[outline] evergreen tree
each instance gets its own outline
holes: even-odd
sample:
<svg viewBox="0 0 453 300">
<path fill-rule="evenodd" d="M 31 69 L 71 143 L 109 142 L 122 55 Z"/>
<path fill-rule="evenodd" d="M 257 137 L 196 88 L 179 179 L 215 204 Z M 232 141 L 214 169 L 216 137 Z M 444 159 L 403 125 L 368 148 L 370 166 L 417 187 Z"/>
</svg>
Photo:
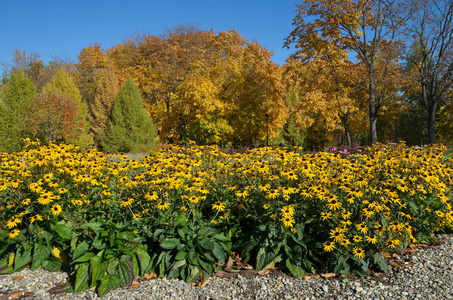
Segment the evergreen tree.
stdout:
<svg viewBox="0 0 453 300">
<path fill-rule="evenodd" d="M 123 85 L 116 98 L 114 103 L 108 130 L 103 136 L 102 141 L 102 145 L 105 151 L 119 153 L 147 151 L 155 147 L 156 129 L 150 118 L 147 114 L 138 88 L 129 77 Z"/>
<path fill-rule="evenodd" d="M 27 113 L 29 106 L 36 94 L 36 88 L 32 81 L 26 76 L 23 70 L 19 69 L 11 74 L 5 89 L 2 92 L 0 104 L 0 150 L 8 152 L 19 151 L 21 148 L 21 138 L 27 137 Z"/>
</svg>

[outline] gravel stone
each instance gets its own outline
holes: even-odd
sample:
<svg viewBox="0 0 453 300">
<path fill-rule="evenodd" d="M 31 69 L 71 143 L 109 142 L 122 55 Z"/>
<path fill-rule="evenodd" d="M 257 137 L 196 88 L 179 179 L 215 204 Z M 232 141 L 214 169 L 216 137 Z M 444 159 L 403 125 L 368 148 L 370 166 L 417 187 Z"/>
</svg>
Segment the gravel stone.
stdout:
<svg viewBox="0 0 453 300">
<path fill-rule="evenodd" d="M 231 278 L 208 277 L 209 281 L 204 287 L 200 288 L 176 279 L 161 278 L 141 281 L 141 286 L 137 288 L 120 288 L 112 291 L 102 298 L 102 300 L 139 299 L 173 300 L 177 299 L 200 300 L 291 299 L 338 299 L 350 300 L 359 299 L 373 300 L 398 299 L 453 299 L 453 235 L 438 235 L 438 246 L 417 249 L 417 253 L 413 255 L 402 255 L 394 259 L 402 267 L 394 267 L 390 266 L 387 274 L 374 274 L 368 277 L 339 276 L 327 279 L 321 278 L 313 278 L 306 280 L 290 277 L 282 273 L 273 273 L 263 276 L 239 276 Z M 49 293 L 50 289 L 60 286 L 66 282 L 68 274 L 61 272 L 50 272 L 40 269 L 32 271 L 25 269 L 21 271 L 6 275 L 0 275 L 0 300 L 17 299 L 63 300 L 76 299 L 85 299 L 89 300 L 100 299 L 94 289 L 76 293 L 64 293 L 53 295 Z"/>
</svg>

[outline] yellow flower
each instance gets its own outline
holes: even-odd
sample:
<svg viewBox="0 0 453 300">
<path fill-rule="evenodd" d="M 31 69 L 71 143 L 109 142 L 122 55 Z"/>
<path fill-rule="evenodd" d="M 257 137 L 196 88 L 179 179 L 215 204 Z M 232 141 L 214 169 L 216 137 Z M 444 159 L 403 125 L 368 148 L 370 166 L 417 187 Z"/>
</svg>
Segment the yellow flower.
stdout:
<svg viewBox="0 0 453 300">
<path fill-rule="evenodd" d="M 267 210 L 268 209 L 272 206 L 271 205 L 267 203 L 266 202 L 263 206 L 263 208 Z"/>
<path fill-rule="evenodd" d="M 281 210 L 281 211 L 283 218 L 292 218 L 294 215 L 294 207 L 290 205 L 288 206 L 284 206 Z"/>
<path fill-rule="evenodd" d="M 275 189 L 271 190 L 267 193 L 266 198 L 269 199 L 273 199 L 277 198 L 280 194 L 280 193 L 278 189 Z"/>
<path fill-rule="evenodd" d="M 145 199 L 149 201 L 153 201 L 158 199 L 158 194 L 155 192 L 151 193 L 153 194 L 149 193 L 145 194 Z"/>
<path fill-rule="evenodd" d="M 270 184 L 262 184 L 258 186 L 258 189 L 261 191 L 266 191 L 270 188 Z"/>
<path fill-rule="evenodd" d="M 7 227 L 10 228 L 16 227 L 20 222 L 21 224 L 21 220 L 18 218 L 13 218 L 7 222 Z"/>
<path fill-rule="evenodd" d="M 225 209 L 226 205 L 226 203 L 219 201 L 218 201 L 213 204 L 212 203 L 212 208 L 213 210 L 222 211 Z"/>
<path fill-rule="evenodd" d="M 38 203 L 42 205 L 46 205 L 52 202 L 53 202 L 53 193 L 51 192 L 44 192 L 40 194 L 40 196 L 37 201 L 38 201 Z"/>
<path fill-rule="evenodd" d="M 291 232 L 294 234 L 298 233 L 297 232 L 297 229 L 295 228 L 291 228 Z"/>
<path fill-rule="evenodd" d="M 72 204 L 74 205 L 81 206 L 83 203 L 83 201 L 81 200 L 71 200 Z"/>
<path fill-rule="evenodd" d="M 295 222 L 295 220 L 289 217 L 285 217 L 280 220 L 282 221 L 284 226 L 287 227 L 293 227 L 293 225 Z"/>
<path fill-rule="evenodd" d="M 126 200 L 124 200 L 120 202 L 120 204 L 123 208 L 124 207 L 131 205 L 134 201 L 134 199 L 133 198 L 129 198 Z"/>
<path fill-rule="evenodd" d="M 31 199 L 29 198 L 24 199 L 22 201 L 22 205 L 29 205 L 31 201 Z"/>
<path fill-rule="evenodd" d="M 156 207 L 157 209 L 165 211 L 163 210 L 165 210 L 169 208 L 170 207 L 170 203 L 162 201 L 160 202 L 156 205 Z"/>
<path fill-rule="evenodd" d="M 358 235 L 354 235 L 353 240 L 355 243 L 358 243 L 362 241 L 362 237 Z"/>
<path fill-rule="evenodd" d="M 340 202 L 335 199 L 330 199 L 327 204 L 327 207 L 332 210 L 336 210 L 340 208 L 342 204 L 340 203 L 342 202 Z"/>
<path fill-rule="evenodd" d="M 323 247 L 326 252 L 330 252 L 334 250 L 335 248 L 335 243 L 330 241 L 329 241 L 325 243 L 324 243 Z"/>
<path fill-rule="evenodd" d="M 376 244 L 378 240 L 376 235 L 372 235 L 374 236 L 366 236 L 366 240 L 367 242 L 372 244 Z"/>
<path fill-rule="evenodd" d="M 366 234 L 368 231 L 368 229 L 367 225 L 363 223 L 360 223 L 356 225 L 357 231 L 358 229 L 361 233 Z"/>
<path fill-rule="evenodd" d="M 210 223 L 214 225 L 217 224 L 217 221 L 213 220 L 211 220 Z"/>
<path fill-rule="evenodd" d="M 9 237 L 12 239 L 16 238 L 19 234 L 20 232 L 20 230 L 16 229 L 12 230 L 9 234 Z"/>
<path fill-rule="evenodd" d="M 324 220 L 331 219 L 332 215 L 332 213 L 330 212 L 321 212 L 321 219 Z"/>
<path fill-rule="evenodd" d="M 236 192 L 236 196 L 240 198 L 246 198 L 249 194 L 247 190 L 243 191 L 242 192 L 240 191 Z"/>
<path fill-rule="evenodd" d="M 188 199 L 190 203 L 194 203 L 195 204 L 199 202 L 201 198 L 197 196 L 190 196 L 192 197 L 188 197 L 190 198 Z"/>
<path fill-rule="evenodd" d="M 364 258 L 365 256 L 365 252 L 362 248 L 356 247 L 354 247 L 352 251 L 353 255 L 356 257 L 360 258 Z"/>
<path fill-rule="evenodd" d="M 345 237 L 344 233 L 340 232 L 338 229 L 332 229 L 330 232 L 330 236 L 334 241 L 335 242 L 341 242 L 343 241 Z"/>
<path fill-rule="evenodd" d="M 54 204 L 51 208 L 51 213 L 54 215 L 59 215 L 62 211 L 62 209 L 60 205 L 56 204 Z"/>
</svg>

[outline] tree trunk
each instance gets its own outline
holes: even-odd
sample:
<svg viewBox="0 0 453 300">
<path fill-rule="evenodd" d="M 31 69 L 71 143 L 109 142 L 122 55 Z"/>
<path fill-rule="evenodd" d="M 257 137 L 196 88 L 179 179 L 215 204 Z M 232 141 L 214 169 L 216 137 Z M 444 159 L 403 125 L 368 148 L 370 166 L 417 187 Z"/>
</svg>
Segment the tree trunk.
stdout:
<svg viewBox="0 0 453 300">
<path fill-rule="evenodd" d="M 377 120 L 378 116 L 377 113 L 376 98 L 375 91 L 374 87 L 372 90 L 370 87 L 370 95 L 369 108 L 370 128 L 370 132 L 371 144 L 374 144 L 378 142 L 377 133 Z"/>
<path fill-rule="evenodd" d="M 341 118 L 342 119 L 345 133 L 347 145 L 350 146 L 352 145 L 352 142 L 350 130 L 347 120 L 347 116 L 346 115 Z"/>
<path fill-rule="evenodd" d="M 434 144 L 435 142 L 435 124 L 436 110 L 436 106 L 437 105 L 433 104 L 429 106 L 428 113 L 428 144 Z"/>
</svg>

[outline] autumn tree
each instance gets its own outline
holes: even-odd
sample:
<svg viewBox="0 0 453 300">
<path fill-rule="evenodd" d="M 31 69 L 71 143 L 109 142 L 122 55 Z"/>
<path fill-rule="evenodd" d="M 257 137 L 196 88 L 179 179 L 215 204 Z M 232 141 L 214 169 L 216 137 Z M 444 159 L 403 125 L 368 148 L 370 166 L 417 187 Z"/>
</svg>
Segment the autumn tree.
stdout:
<svg viewBox="0 0 453 300">
<path fill-rule="evenodd" d="M 61 68 L 52 78 L 48 84 L 43 87 L 41 96 L 37 98 L 36 104 L 37 118 L 45 122 L 41 124 L 46 128 L 47 136 L 51 140 L 57 138 L 66 142 L 85 148 L 92 146 L 93 141 L 89 126 L 87 105 L 82 100 L 81 94 L 73 79 L 65 69 Z M 52 123 L 52 130 L 49 132 L 49 125 L 45 123 Z"/>
<path fill-rule="evenodd" d="M 413 85 L 410 91 L 416 98 L 426 113 L 428 141 L 428 143 L 434 143 L 436 139 L 436 115 L 440 107 L 446 98 L 453 86 L 453 1 L 416 0 L 411 2 L 413 10 L 408 23 L 407 31 L 409 36 L 413 37 L 412 44 L 412 51 L 407 57 L 407 64 Z"/>
<path fill-rule="evenodd" d="M 114 69 L 111 67 L 106 69 L 101 73 L 101 77 L 96 81 L 95 94 L 93 100 L 88 102 L 90 127 L 93 135 L 96 146 L 101 146 L 101 139 L 107 130 L 115 99 L 120 89 L 120 84 L 118 78 Z"/>
<path fill-rule="evenodd" d="M 147 151 L 153 148 L 155 144 L 156 134 L 156 130 L 150 118 L 146 113 L 140 93 L 139 89 L 129 77 L 122 86 L 115 100 L 108 129 L 102 139 L 102 145 L 105 151 L 117 153 L 122 152 L 120 153 Z"/>
<path fill-rule="evenodd" d="M 378 83 L 376 79 L 376 59 L 383 42 L 393 44 L 396 40 L 396 35 L 404 21 L 399 2 L 391 0 L 374 0 L 370 1 L 356 0 L 345 1 L 329 0 L 322 1 L 314 0 L 305 0 L 297 6 L 297 13 L 293 23 L 295 28 L 286 39 L 285 44 L 288 48 L 291 44 L 295 44 L 297 50 L 294 56 L 304 61 L 317 57 L 342 56 L 345 50 L 353 52 L 366 68 L 367 87 L 370 135 L 372 143 L 376 143 L 378 139 L 376 126 L 382 99 L 378 95 Z"/>
<path fill-rule="evenodd" d="M 36 88 L 31 79 L 28 78 L 22 69 L 18 69 L 17 71 L 12 72 L 6 85 L 0 95 L 0 147 L 2 151 L 12 152 L 20 150 L 21 146 L 21 142 L 20 139 L 28 136 L 27 119 L 27 113 L 29 106 L 36 94 Z"/>
<path fill-rule="evenodd" d="M 202 144 L 216 143 L 226 145 L 234 143 L 234 138 L 238 144 L 251 144 L 257 139 L 263 140 L 265 136 L 265 114 L 269 115 L 270 135 L 276 136 L 276 127 L 282 125 L 286 116 L 282 87 L 277 66 L 270 61 L 271 53 L 257 43 L 248 41 L 235 31 L 221 32 L 216 35 L 213 30 L 203 31 L 191 26 L 183 26 L 173 29 L 162 36 L 138 35 L 107 51 L 108 57 L 120 76 L 129 75 L 138 83 L 147 111 L 158 127 L 161 141 L 173 143 L 185 143 L 190 139 Z"/>
</svg>

